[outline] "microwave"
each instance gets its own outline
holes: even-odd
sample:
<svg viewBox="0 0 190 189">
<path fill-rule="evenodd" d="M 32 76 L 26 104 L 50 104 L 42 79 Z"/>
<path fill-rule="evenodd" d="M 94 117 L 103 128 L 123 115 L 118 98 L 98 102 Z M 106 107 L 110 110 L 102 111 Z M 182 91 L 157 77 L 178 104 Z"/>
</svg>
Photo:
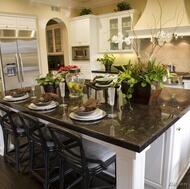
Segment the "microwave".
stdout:
<svg viewBox="0 0 190 189">
<path fill-rule="evenodd" d="M 72 47 L 72 60 L 78 61 L 77 60 L 79 61 L 82 60 L 90 60 L 89 51 L 89 46 L 81 46 L 79 47 Z"/>
</svg>

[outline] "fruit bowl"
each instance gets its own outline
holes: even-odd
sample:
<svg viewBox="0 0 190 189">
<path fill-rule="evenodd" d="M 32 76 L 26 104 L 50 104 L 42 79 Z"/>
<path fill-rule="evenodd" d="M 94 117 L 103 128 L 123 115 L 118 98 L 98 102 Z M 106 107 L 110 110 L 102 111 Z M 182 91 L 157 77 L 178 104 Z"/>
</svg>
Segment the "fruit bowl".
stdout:
<svg viewBox="0 0 190 189">
<path fill-rule="evenodd" d="M 126 70 L 128 65 L 113 65 L 114 67 L 120 71 L 124 71 L 123 66 Z"/>
<path fill-rule="evenodd" d="M 110 84 L 113 80 L 112 78 L 98 78 L 95 80 L 97 84 L 102 85 L 106 85 Z"/>
</svg>

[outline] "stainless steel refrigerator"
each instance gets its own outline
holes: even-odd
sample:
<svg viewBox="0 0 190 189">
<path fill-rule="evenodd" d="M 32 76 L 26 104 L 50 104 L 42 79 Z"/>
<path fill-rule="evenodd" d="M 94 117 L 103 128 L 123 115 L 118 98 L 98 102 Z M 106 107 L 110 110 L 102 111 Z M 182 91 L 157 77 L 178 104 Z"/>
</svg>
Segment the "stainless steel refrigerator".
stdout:
<svg viewBox="0 0 190 189">
<path fill-rule="evenodd" d="M 26 38 L 22 39 L 10 38 L 3 39 L 4 38 L 0 39 L 0 62 L 1 72 L 2 90 L 6 92 L 6 91 L 14 89 L 19 88 L 27 87 L 31 85 L 31 81 L 38 77 L 39 75 L 38 47 L 36 38 Z"/>
</svg>

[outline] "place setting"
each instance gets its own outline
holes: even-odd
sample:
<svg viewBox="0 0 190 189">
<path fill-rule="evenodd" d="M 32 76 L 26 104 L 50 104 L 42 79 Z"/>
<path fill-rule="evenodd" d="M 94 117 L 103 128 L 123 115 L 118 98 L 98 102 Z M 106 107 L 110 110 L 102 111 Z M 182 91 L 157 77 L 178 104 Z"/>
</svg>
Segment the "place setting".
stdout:
<svg viewBox="0 0 190 189">
<path fill-rule="evenodd" d="M 5 101 L 17 103 L 15 102 L 22 102 L 29 98 L 29 94 L 30 90 L 24 89 L 14 89 L 16 90 L 9 91 L 5 97 L 2 99 Z"/>
<path fill-rule="evenodd" d="M 35 98 L 28 106 L 29 109 L 37 111 L 43 111 L 47 112 L 55 110 L 55 108 L 59 106 L 59 103 L 57 102 L 59 98 L 57 94 L 51 93 L 43 93 L 40 98 Z"/>
<path fill-rule="evenodd" d="M 95 121 L 100 120 L 106 116 L 106 112 L 102 110 L 99 108 L 99 104 L 98 100 L 91 98 L 90 98 L 83 104 L 79 107 L 76 107 L 72 109 L 70 115 L 69 113 L 69 117 L 73 120 L 78 121 L 88 122 L 91 121 Z"/>
</svg>

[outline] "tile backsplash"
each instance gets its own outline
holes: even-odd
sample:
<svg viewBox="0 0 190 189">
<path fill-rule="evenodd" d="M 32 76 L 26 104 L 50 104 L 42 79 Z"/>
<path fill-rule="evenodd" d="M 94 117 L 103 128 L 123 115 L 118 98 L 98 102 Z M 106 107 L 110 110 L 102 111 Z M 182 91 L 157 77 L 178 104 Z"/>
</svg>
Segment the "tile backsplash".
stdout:
<svg viewBox="0 0 190 189">
<path fill-rule="evenodd" d="M 164 64 L 174 64 L 176 67 L 176 72 L 190 72 L 190 36 L 187 36 L 183 37 L 178 37 L 178 39 L 176 40 L 172 40 L 172 42 L 168 43 L 167 43 L 163 46 L 157 51 L 155 56 L 157 60 L 157 62 L 161 62 Z M 152 44 L 150 42 L 150 38 L 148 39 L 141 39 L 139 45 L 140 45 L 140 49 L 141 55 L 143 59 L 147 59 L 147 53 L 150 53 Z M 127 63 L 129 59 L 134 60 L 135 60 L 135 54 L 131 53 L 127 54 L 115 54 L 116 57 L 115 64 L 127 64 Z"/>
</svg>

